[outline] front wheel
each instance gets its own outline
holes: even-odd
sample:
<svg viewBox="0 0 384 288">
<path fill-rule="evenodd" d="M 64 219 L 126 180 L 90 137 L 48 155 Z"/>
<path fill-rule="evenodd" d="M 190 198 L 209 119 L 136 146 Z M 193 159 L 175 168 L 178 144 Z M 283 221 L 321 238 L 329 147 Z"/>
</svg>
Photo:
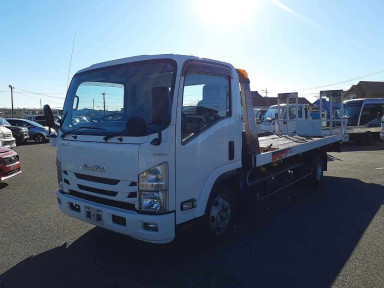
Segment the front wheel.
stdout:
<svg viewBox="0 0 384 288">
<path fill-rule="evenodd" d="M 34 138 L 35 142 L 39 144 L 41 144 L 45 142 L 45 138 L 44 135 L 40 134 L 37 134 Z"/>
<path fill-rule="evenodd" d="M 231 198 L 230 190 L 227 187 L 223 186 L 215 189 L 211 195 L 207 205 L 206 218 L 205 224 L 208 231 L 208 237 L 215 241 L 220 241 L 226 238 L 230 232 L 233 226 L 234 212 L 233 202 Z"/>
</svg>

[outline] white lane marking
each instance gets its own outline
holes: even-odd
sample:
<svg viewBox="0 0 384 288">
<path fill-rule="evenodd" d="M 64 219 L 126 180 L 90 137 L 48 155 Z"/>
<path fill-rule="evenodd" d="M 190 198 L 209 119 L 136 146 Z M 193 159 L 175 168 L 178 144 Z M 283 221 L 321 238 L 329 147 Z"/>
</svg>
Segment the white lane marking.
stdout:
<svg viewBox="0 0 384 288">
<path fill-rule="evenodd" d="M 380 167 L 378 168 L 374 168 L 377 170 L 384 170 L 384 167 Z"/>
</svg>

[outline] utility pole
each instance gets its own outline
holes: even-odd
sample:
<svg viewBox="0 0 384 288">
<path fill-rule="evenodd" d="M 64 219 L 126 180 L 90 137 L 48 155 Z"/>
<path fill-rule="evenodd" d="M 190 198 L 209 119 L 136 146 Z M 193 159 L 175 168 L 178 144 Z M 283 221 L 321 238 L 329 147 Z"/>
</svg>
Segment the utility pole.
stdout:
<svg viewBox="0 0 384 288">
<path fill-rule="evenodd" d="M 42 101 L 40 97 L 40 110 L 42 107 Z"/>
<path fill-rule="evenodd" d="M 267 87 L 265 90 L 261 90 L 261 92 L 265 92 L 266 96 L 265 94 L 265 97 L 268 97 L 268 92 Z"/>
<path fill-rule="evenodd" d="M 100 94 L 103 95 L 103 100 L 104 114 L 105 116 L 106 106 L 105 97 L 106 93 L 104 92 Z"/>
<path fill-rule="evenodd" d="M 12 119 L 14 116 L 14 112 L 13 97 L 13 91 L 14 87 L 11 85 L 9 85 L 9 87 L 11 91 L 11 101 L 12 109 L 11 108 Z"/>
<path fill-rule="evenodd" d="M 94 104 L 94 98 L 93 101 L 93 111 L 95 109 Z"/>
</svg>

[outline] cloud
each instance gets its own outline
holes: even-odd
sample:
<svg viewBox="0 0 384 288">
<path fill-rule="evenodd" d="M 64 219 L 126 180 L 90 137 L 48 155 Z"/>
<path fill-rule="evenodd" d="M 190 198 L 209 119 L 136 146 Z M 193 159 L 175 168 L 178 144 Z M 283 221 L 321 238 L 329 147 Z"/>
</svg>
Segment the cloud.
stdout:
<svg viewBox="0 0 384 288">
<path fill-rule="evenodd" d="M 294 10 L 283 3 L 277 0 L 271 0 L 274 5 L 288 13 L 293 15 L 305 22 L 306 22 L 318 28 L 322 28 L 319 24 L 313 21 L 307 17 L 295 11 Z"/>
</svg>

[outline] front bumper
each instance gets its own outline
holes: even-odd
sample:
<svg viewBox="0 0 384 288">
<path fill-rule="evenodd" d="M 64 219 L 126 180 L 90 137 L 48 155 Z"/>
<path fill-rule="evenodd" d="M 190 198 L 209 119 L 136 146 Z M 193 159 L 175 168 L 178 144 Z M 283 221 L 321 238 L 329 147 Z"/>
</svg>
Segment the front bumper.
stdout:
<svg viewBox="0 0 384 288">
<path fill-rule="evenodd" d="M 175 238 L 175 214 L 173 213 L 162 215 L 152 215 L 140 214 L 136 212 L 104 205 L 92 202 L 72 196 L 57 190 L 56 194 L 59 202 L 58 206 L 61 212 L 67 215 L 100 227 L 120 233 L 131 237 L 140 240 L 153 243 L 169 243 Z M 101 210 L 102 212 L 102 222 L 93 221 L 86 216 L 86 211 L 85 207 Z M 144 223 L 157 224 L 158 228 L 158 231 L 150 231 L 143 228 Z M 118 224 L 113 221 L 113 216 L 123 217 L 126 221 L 126 225 Z M 77 207 L 79 211 L 77 211 L 72 207 Z"/>
<path fill-rule="evenodd" d="M 8 138 L 10 139 L 5 139 L 0 141 L 1 142 L 0 145 L 1 147 L 10 148 L 15 148 L 16 146 L 16 142 L 15 138 Z"/>
<path fill-rule="evenodd" d="M 28 133 L 24 133 L 24 132 L 20 134 L 18 138 L 18 141 L 25 141 L 29 139 L 29 135 Z"/>
<path fill-rule="evenodd" d="M 0 179 L 1 181 L 6 180 L 15 176 L 21 173 L 22 173 L 21 168 L 21 162 L 19 161 L 15 163 L 7 166 L 5 165 L 0 166 Z"/>
</svg>

